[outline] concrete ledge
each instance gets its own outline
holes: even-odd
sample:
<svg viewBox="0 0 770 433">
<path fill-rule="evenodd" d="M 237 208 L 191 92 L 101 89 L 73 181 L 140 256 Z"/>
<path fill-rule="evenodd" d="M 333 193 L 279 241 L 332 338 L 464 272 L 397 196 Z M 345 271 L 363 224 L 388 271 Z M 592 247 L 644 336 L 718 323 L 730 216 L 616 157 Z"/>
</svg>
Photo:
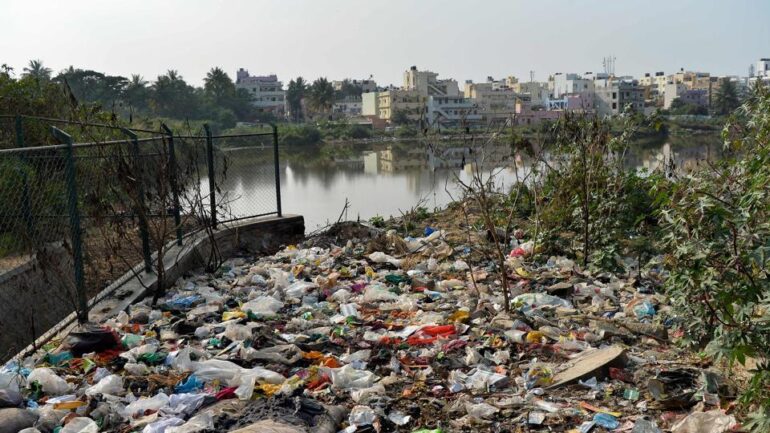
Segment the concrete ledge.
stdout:
<svg viewBox="0 0 770 433">
<path fill-rule="evenodd" d="M 297 215 L 288 215 L 281 217 L 273 217 L 246 219 L 235 222 L 220 224 L 220 228 L 213 233 L 213 239 L 223 260 L 229 258 L 241 251 L 257 255 L 275 253 L 281 246 L 299 242 L 304 236 L 304 217 Z M 154 291 L 158 283 L 157 274 L 144 272 L 142 263 L 132 269 L 89 301 L 90 310 L 89 320 L 95 323 L 100 323 L 117 314 Z M 181 247 L 174 242 L 169 244 L 164 258 L 165 284 L 170 285 L 187 272 L 205 266 L 213 247 L 211 238 L 204 233 L 198 233 L 186 236 Z M 48 341 L 57 336 L 65 336 L 77 325 L 74 311 L 14 357 L 24 357 L 37 350 Z"/>
</svg>

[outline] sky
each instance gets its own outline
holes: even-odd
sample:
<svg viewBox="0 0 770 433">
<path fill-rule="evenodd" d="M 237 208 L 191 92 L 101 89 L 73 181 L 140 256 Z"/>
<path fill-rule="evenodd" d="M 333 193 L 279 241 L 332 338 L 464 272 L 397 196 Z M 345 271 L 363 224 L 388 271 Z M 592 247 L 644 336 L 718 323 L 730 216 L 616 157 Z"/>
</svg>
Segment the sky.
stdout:
<svg viewBox="0 0 770 433">
<path fill-rule="evenodd" d="M 532 70 L 536 80 L 546 80 L 551 73 L 602 71 L 602 58 L 614 55 L 617 75 L 636 75 L 657 71 L 670 73 L 682 68 L 720 75 L 747 75 L 749 65 L 762 57 L 770 57 L 770 0 L 483 0 L 140 0 L 0 0 L 0 64 L 7 63 L 19 73 L 30 59 L 40 59 L 56 72 L 71 65 L 116 75 L 140 74 L 151 81 L 169 69 L 176 69 L 189 82 L 198 86 L 209 69 L 219 65 L 233 77 L 240 66 L 257 75 L 276 73 L 285 83 L 298 75 L 310 80 L 323 76 L 332 79 L 373 77 L 380 85 L 401 84 L 404 70 L 413 65 L 439 73 L 439 78 L 484 81 L 487 76 L 528 78 Z"/>
</svg>

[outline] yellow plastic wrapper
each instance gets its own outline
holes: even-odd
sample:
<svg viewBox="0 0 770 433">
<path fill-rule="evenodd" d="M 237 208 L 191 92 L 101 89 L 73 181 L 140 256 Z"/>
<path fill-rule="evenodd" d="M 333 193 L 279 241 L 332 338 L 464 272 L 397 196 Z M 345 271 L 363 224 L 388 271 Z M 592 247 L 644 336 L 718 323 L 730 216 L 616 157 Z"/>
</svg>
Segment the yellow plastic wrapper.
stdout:
<svg viewBox="0 0 770 433">
<path fill-rule="evenodd" d="M 246 318 L 247 316 L 246 312 L 240 311 L 228 311 L 223 313 L 222 317 L 222 321 L 226 321 L 235 319 Z"/>
<path fill-rule="evenodd" d="M 542 343 L 543 339 L 546 338 L 544 334 L 538 331 L 532 331 L 528 333 L 527 334 L 525 338 L 527 343 L 534 344 Z"/>
<path fill-rule="evenodd" d="M 261 391 L 268 397 L 272 396 L 274 394 L 280 390 L 281 386 L 281 385 L 277 384 L 273 384 L 263 383 L 264 384 L 259 384 L 256 388 Z"/>
<path fill-rule="evenodd" d="M 453 313 L 449 316 L 449 320 L 452 322 L 465 322 L 469 319 L 470 315 L 471 314 L 467 311 L 460 310 Z"/>
</svg>

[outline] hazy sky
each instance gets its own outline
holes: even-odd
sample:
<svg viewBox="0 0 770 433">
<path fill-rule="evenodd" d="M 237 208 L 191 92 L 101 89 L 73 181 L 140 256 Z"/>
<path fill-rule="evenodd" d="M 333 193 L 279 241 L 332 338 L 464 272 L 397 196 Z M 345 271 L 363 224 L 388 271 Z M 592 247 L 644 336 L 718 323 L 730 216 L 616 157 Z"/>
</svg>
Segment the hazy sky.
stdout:
<svg viewBox="0 0 770 433">
<path fill-rule="evenodd" d="M 637 75 L 647 71 L 702 70 L 717 74 L 747 74 L 748 65 L 770 54 L 770 0 L 532 0 L 528 1 L 498 0 L 250 0 L 211 1 L 195 0 L 0 0 L 0 63 L 6 63 L 20 71 L 29 59 L 39 58 L 56 72 L 70 65 L 121 75 L 138 73 L 151 80 L 168 69 L 176 69 L 190 82 L 198 85 L 211 66 L 221 66 L 234 78 L 236 68 L 245 67 L 253 74 L 277 73 L 284 82 L 299 75 L 311 80 L 319 76 L 365 78 L 372 74 L 379 84 L 401 84 L 403 71 L 413 64 L 459 81 L 511 75 L 527 78 L 533 69 L 537 80 L 545 80 L 550 73 L 602 71 L 602 57 L 612 54 L 616 57 L 616 73 Z"/>
</svg>

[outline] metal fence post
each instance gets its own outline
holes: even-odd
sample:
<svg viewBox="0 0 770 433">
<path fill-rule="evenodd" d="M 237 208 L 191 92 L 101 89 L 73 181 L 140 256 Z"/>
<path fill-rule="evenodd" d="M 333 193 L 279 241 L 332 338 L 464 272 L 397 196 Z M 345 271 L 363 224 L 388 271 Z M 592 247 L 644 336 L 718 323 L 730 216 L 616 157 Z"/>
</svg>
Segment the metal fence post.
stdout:
<svg viewBox="0 0 770 433">
<path fill-rule="evenodd" d="M 70 223 L 72 248 L 74 265 L 74 275 L 77 300 L 77 316 L 79 323 L 86 323 L 88 320 L 88 309 L 85 289 L 83 255 L 79 208 L 78 202 L 76 180 L 76 170 L 71 136 L 59 129 L 52 126 L 51 129 L 52 133 L 57 140 L 66 144 L 65 159 L 65 163 L 68 203 L 68 211 Z"/>
<path fill-rule="evenodd" d="M 146 272 L 152 272 L 152 263 L 147 220 L 149 217 L 149 212 L 146 208 L 145 203 L 145 198 L 141 166 L 141 162 L 139 158 L 139 146 L 137 134 L 126 128 L 121 128 L 121 131 L 129 137 L 131 141 L 131 153 L 133 162 L 133 166 L 136 171 L 134 175 L 137 181 L 137 193 L 139 201 L 136 205 L 136 209 L 139 219 L 139 227 L 142 244 L 142 250 L 144 262 L 144 268 Z M 144 210 L 144 215 L 141 214 Z"/>
<path fill-rule="evenodd" d="M 29 174 L 25 167 L 21 167 L 19 170 L 22 178 L 22 201 L 21 206 L 22 214 L 26 224 L 27 235 L 33 242 L 36 237 L 30 198 L 30 189 Z M 16 144 L 18 148 L 23 148 L 25 145 L 23 130 L 23 117 L 18 114 L 15 118 L 15 122 Z M 22 161 L 26 165 L 28 161 L 24 152 L 21 157 Z"/>
<path fill-rule="evenodd" d="M 207 158 L 209 182 L 210 209 L 211 215 L 211 223 L 212 229 L 217 229 L 216 200 L 216 188 L 214 164 L 213 143 L 211 131 L 208 124 L 204 124 L 205 134 L 206 134 L 207 154 Z"/>
<path fill-rule="evenodd" d="M 281 188 L 280 185 L 279 157 L 278 142 L 278 132 L 277 125 L 272 124 L 273 136 L 274 162 L 275 181 L 276 197 L 277 216 L 282 218 Z"/>
<path fill-rule="evenodd" d="M 161 127 L 167 136 L 168 150 L 169 156 L 168 160 L 169 170 L 169 179 L 172 191 L 173 209 L 173 215 L 176 228 L 177 245 L 182 246 L 183 232 L 181 224 L 181 215 L 177 177 L 177 169 L 175 147 L 173 137 L 173 132 L 165 124 L 161 123 Z"/>
</svg>

